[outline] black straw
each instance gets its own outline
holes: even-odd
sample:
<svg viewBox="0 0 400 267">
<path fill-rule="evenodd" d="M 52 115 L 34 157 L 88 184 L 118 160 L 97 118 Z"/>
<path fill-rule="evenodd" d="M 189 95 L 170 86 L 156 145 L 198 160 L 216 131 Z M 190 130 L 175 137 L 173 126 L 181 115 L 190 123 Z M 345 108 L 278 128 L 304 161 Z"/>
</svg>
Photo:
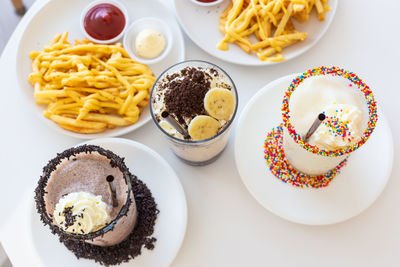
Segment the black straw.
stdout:
<svg viewBox="0 0 400 267">
<path fill-rule="evenodd" d="M 321 113 L 320 113 L 308 131 L 303 139 L 306 143 L 311 136 L 317 129 L 326 117 L 325 114 Z"/>
<path fill-rule="evenodd" d="M 106 178 L 107 182 L 108 182 L 112 197 L 113 206 L 116 207 L 118 206 L 118 203 L 116 195 L 116 188 L 114 178 L 112 175 L 108 175 Z"/>
<path fill-rule="evenodd" d="M 165 119 L 172 127 L 185 137 L 189 136 L 188 132 L 171 116 L 170 115 L 167 111 L 163 111 L 161 114 L 161 117 Z"/>
</svg>

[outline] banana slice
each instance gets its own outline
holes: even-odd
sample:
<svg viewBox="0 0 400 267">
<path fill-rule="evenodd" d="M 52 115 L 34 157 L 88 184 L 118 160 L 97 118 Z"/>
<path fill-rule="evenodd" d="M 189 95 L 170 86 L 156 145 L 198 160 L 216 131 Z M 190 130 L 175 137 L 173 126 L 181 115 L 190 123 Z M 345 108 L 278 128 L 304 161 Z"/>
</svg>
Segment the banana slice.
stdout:
<svg viewBox="0 0 400 267">
<path fill-rule="evenodd" d="M 202 140 L 210 138 L 216 135 L 220 126 L 219 122 L 215 119 L 209 116 L 205 115 L 199 115 L 194 118 L 193 118 L 189 124 L 188 129 L 189 134 L 192 138 L 194 140 Z"/>
<path fill-rule="evenodd" d="M 204 100 L 204 107 L 208 114 L 213 117 L 220 120 L 229 120 L 234 110 L 235 102 L 234 96 L 230 90 L 222 88 L 213 88 L 206 93 Z"/>
<path fill-rule="evenodd" d="M 178 138 L 183 139 L 183 136 L 175 129 L 173 127 L 170 123 L 164 120 L 161 120 L 159 123 L 160 127 L 164 129 L 167 133 Z"/>
</svg>

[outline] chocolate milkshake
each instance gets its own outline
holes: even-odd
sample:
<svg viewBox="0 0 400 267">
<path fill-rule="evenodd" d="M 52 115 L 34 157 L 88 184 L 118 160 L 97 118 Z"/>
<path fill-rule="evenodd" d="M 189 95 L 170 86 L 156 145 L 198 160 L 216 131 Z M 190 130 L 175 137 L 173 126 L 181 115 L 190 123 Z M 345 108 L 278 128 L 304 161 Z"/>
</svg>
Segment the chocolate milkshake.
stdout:
<svg viewBox="0 0 400 267">
<path fill-rule="evenodd" d="M 69 149 L 58 155 L 55 159 L 51 160 L 45 168 L 36 191 L 36 199 L 37 207 L 43 221 L 50 226 L 53 232 L 57 233 L 61 239 L 78 239 L 99 246 L 111 246 L 119 243 L 128 237 L 135 226 L 138 215 L 133 193 L 131 189 L 131 174 L 121 158 L 112 152 L 93 145 L 86 145 Z"/>
<path fill-rule="evenodd" d="M 157 126 L 167 137 L 175 154 L 185 162 L 194 165 L 205 165 L 215 160 L 225 147 L 229 137 L 229 131 L 236 112 L 238 101 L 235 85 L 228 75 L 220 68 L 210 63 L 202 61 L 186 61 L 172 66 L 163 73 L 154 84 L 151 95 L 151 114 Z"/>
</svg>

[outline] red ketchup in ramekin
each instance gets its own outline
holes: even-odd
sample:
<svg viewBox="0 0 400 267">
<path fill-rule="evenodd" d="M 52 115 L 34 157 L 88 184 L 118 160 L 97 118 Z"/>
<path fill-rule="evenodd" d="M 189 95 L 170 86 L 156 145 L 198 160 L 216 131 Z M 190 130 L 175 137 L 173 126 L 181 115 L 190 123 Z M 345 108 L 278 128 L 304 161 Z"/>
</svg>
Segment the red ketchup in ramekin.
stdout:
<svg viewBox="0 0 400 267">
<path fill-rule="evenodd" d="M 114 38 L 118 36 L 124 30 L 126 23 L 126 19 L 124 14 L 117 6 L 107 3 L 103 3 L 94 6 L 87 12 L 84 18 L 83 24 L 84 28 L 88 35 L 95 39 L 100 40 L 109 40 Z"/>
</svg>

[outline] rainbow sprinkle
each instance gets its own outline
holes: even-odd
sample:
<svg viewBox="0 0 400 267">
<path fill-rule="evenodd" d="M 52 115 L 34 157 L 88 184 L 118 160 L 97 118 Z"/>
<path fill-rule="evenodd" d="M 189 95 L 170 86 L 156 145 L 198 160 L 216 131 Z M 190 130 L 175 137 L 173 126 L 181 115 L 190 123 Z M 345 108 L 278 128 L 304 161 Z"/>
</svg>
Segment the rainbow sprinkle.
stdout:
<svg viewBox="0 0 400 267">
<path fill-rule="evenodd" d="M 283 123 L 269 132 L 264 144 L 264 157 L 273 175 L 283 182 L 302 188 L 306 187 L 319 188 L 328 186 L 335 176 L 338 175 L 341 169 L 347 162 L 347 158 L 345 159 L 337 166 L 334 169 L 323 175 L 314 176 L 310 176 L 298 171 L 291 166 L 285 156 L 283 146 Z"/>
<path fill-rule="evenodd" d="M 333 134 L 334 136 L 338 136 L 342 138 L 343 141 L 347 139 L 348 142 L 351 142 L 354 138 L 354 137 L 349 129 L 348 125 L 349 121 L 343 121 L 336 117 L 329 117 L 327 116 L 323 123 L 328 129 L 329 133 Z"/>
<path fill-rule="evenodd" d="M 295 141 L 295 142 L 308 151 L 318 155 L 335 157 L 347 154 L 357 149 L 367 141 L 375 128 L 378 119 L 377 112 L 377 106 L 371 90 L 356 74 L 337 67 L 326 67 L 322 66 L 307 71 L 295 78 L 289 86 L 284 96 L 282 110 L 282 114 L 284 125 L 288 130 L 289 133 Z M 290 97 L 294 90 L 307 78 L 314 76 L 318 76 L 321 75 L 326 75 L 339 76 L 349 80 L 352 84 L 357 86 L 361 91 L 364 94 L 367 104 L 369 116 L 367 127 L 361 139 L 353 145 L 343 149 L 329 150 L 322 149 L 304 142 L 300 135 L 299 136 L 290 122 L 290 116 L 289 103 Z M 334 127 L 338 134 L 347 134 L 345 129 L 340 129 L 341 126 L 336 126 Z"/>
</svg>

